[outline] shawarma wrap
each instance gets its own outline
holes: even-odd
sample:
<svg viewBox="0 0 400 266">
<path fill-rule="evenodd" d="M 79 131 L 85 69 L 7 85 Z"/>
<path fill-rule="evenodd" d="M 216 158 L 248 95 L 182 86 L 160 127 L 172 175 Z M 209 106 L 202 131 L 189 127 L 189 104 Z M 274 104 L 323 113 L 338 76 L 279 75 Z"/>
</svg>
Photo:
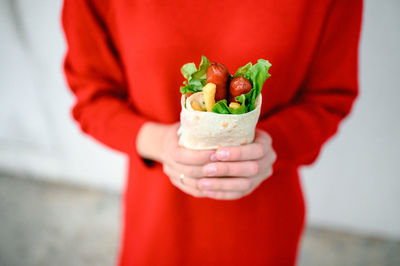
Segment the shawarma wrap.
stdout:
<svg viewBox="0 0 400 266">
<path fill-rule="evenodd" d="M 203 56 L 198 70 L 192 62 L 183 66 L 181 70 L 187 80 L 181 88 L 182 96 L 181 101 L 180 128 L 178 132 L 179 138 L 179 145 L 189 149 L 200 150 L 204 150 L 217 149 L 224 146 L 237 146 L 252 143 L 254 139 L 256 125 L 259 119 L 262 101 L 261 89 L 266 79 L 270 76 L 268 70 L 271 65 L 267 60 L 260 59 L 257 64 L 253 65 L 250 63 L 240 68 L 232 78 L 225 66 L 221 64 L 215 63 L 210 64 L 208 60 Z"/>
</svg>

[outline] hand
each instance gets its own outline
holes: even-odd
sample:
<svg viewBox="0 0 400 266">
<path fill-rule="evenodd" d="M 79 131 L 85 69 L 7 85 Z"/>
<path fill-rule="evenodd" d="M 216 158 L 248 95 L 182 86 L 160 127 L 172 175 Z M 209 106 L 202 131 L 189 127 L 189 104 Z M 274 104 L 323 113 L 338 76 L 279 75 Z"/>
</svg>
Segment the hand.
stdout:
<svg viewBox="0 0 400 266">
<path fill-rule="evenodd" d="M 263 131 L 257 129 L 254 143 L 235 147 L 227 147 L 221 148 L 215 151 L 199 151 L 189 150 L 178 146 L 178 138 L 176 134 L 179 125 L 173 125 L 167 131 L 165 136 L 162 160 L 164 172 L 168 175 L 172 183 L 184 192 L 196 197 L 207 197 L 215 199 L 228 200 L 238 199 L 249 194 L 257 188 L 259 184 L 272 175 L 272 165 L 276 159 L 276 155 L 271 145 L 271 139 L 269 135 Z M 180 179 L 183 174 L 184 178 Z"/>
<path fill-rule="evenodd" d="M 204 195 L 214 199 L 227 200 L 232 200 L 241 198 L 251 193 L 265 180 L 272 175 L 273 171 L 272 166 L 276 159 L 276 154 L 272 147 L 272 139 L 267 133 L 261 130 L 256 130 L 255 139 L 253 143 L 236 147 L 225 147 L 218 149 L 211 159 L 215 163 L 209 163 L 204 166 L 203 170 L 209 177 L 212 176 L 215 178 L 202 178 L 198 180 L 197 185 Z"/>
<path fill-rule="evenodd" d="M 215 150 L 199 151 L 186 149 L 178 145 L 178 137 L 177 132 L 179 127 L 179 123 L 169 126 L 165 131 L 161 154 L 161 162 L 163 165 L 163 171 L 169 178 L 172 184 L 184 192 L 195 197 L 203 197 L 205 196 L 197 185 L 198 178 L 206 176 L 202 173 L 202 169 L 206 164 L 211 162 L 211 156 L 215 154 Z"/>
</svg>

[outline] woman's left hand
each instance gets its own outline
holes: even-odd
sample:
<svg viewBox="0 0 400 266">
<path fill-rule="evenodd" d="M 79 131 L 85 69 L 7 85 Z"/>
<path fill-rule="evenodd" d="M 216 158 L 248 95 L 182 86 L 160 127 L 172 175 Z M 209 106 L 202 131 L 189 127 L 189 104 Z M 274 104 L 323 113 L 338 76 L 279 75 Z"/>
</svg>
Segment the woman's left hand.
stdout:
<svg viewBox="0 0 400 266">
<path fill-rule="evenodd" d="M 221 200 L 232 200 L 241 198 L 251 193 L 265 180 L 272 175 L 273 171 L 272 166 L 276 159 L 276 154 L 272 147 L 272 142 L 271 138 L 266 132 L 257 129 L 254 142 L 250 144 L 236 147 L 224 147 L 219 149 L 211 156 L 211 161 L 214 161 L 203 166 L 202 172 L 206 174 L 206 178 L 197 179 L 197 186 L 202 192 L 202 194 L 210 198 Z"/>
</svg>

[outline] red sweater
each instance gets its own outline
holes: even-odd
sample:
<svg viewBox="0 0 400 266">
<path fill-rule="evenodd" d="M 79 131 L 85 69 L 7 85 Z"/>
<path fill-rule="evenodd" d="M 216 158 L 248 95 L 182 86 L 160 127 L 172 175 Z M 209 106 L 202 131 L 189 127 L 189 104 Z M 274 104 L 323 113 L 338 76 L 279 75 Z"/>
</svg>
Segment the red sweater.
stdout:
<svg viewBox="0 0 400 266">
<path fill-rule="evenodd" d="M 357 57 L 362 5 L 361 1 L 330 0 L 312 1 L 285 0 L 213 1 L 181 1 L 65 0 L 62 19 L 68 45 L 65 67 L 66 78 L 77 100 L 72 113 L 84 132 L 110 147 L 126 153 L 131 158 L 124 197 L 124 227 L 122 238 L 120 265 L 293 265 L 304 222 L 304 204 L 297 171 L 300 165 L 313 163 L 324 142 L 336 132 L 339 123 L 349 112 L 357 93 Z M 179 87 L 183 80 L 179 70 L 182 64 L 195 61 L 198 65 L 202 53 L 211 60 L 225 64 L 232 73 L 240 66 L 260 58 L 268 59 L 272 63 L 270 79 L 264 84 L 262 109 L 258 127 L 271 135 L 278 159 L 274 166 L 274 174 L 247 197 L 233 201 L 220 201 L 190 197 L 172 185 L 159 164 L 147 166 L 135 150 L 135 139 L 142 124 L 148 121 L 171 123 L 179 121 L 180 103 Z"/>
</svg>

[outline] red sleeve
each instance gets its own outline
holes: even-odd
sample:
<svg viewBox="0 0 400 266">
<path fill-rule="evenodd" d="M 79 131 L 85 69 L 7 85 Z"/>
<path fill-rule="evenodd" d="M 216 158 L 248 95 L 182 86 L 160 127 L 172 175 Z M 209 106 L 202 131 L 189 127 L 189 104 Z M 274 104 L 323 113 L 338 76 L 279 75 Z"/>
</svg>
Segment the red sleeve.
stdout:
<svg viewBox="0 0 400 266">
<path fill-rule="evenodd" d="M 72 110 L 73 117 L 80 125 L 82 130 L 109 147 L 127 153 L 135 151 L 135 142 L 137 134 L 142 124 L 147 120 L 136 113 L 133 106 L 128 102 L 128 93 L 118 52 L 112 41 L 105 22 L 105 11 L 107 7 L 103 1 L 97 6 L 91 0 L 65 0 L 62 13 L 62 22 L 67 42 L 68 48 L 64 64 L 64 69 L 67 81 L 75 96 L 76 102 Z"/>
<path fill-rule="evenodd" d="M 318 45 L 314 53 L 312 61 L 309 67 L 308 74 L 297 96 L 292 103 L 278 110 L 261 121 L 258 126 L 269 133 L 273 140 L 273 144 L 278 156 L 278 160 L 289 162 L 299 165 L 312 163 L 316 158 L 324 142 L 336 132 L 340 121 L 348 114 L 358 93 L 358 49 L 362 12 L 362 0 L 353 1 L 333 0 L 330 6 L 326 16 Z"/>
</svg>

